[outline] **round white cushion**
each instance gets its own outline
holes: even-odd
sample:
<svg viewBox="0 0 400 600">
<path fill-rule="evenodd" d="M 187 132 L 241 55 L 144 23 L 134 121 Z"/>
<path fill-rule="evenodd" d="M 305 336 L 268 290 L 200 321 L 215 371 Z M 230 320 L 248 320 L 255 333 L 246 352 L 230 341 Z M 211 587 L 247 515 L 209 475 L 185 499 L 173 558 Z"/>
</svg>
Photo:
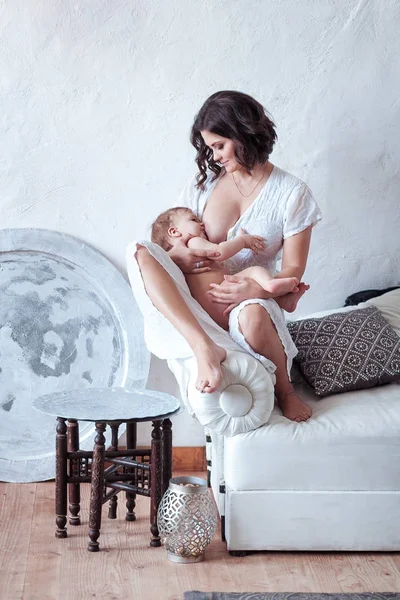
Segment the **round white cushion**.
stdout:
<svg viewBox="0 0 400 600">
<path fill-rule="evenodd" d="M 244 352 L 228 352 L 227 357 L 222 364 L 223 377 L 219 387 L 214 393 L 201 393 L 195 387 L 197 372 L 194 368 L 188 387 L 188 399 L 196 417 L 202 425 L 220 434 L 227 436 L 232 436 L 256 429 L 268 421 L 274 405 L 274 386 L 270 376 L 265 369 L 255 358 Z"/>
<path fill-rule="evenodd" d="M 238 417 L 246 415 L 251 408 L 253 401 L 252 395 L 248 389 L 244 385 L 240 384 L 241 385 L 230 385 L 222 391 L 219 402 L 222 410 L 229 416 L 234 417 Z"/>
</svg>

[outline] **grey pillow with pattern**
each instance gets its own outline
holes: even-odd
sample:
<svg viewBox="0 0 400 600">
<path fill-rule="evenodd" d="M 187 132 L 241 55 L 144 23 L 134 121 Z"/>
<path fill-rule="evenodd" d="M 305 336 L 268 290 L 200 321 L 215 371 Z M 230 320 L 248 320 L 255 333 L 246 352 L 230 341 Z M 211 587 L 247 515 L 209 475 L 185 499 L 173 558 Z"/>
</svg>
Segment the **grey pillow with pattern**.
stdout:
<svg viewBox="0 0 400 600">
<path fill-rule="evenodd" d="M 336 313 L 319 318 L 311 318 L 288 323 L 289 331 L 298 350 L 298 354 L 295 359 L 303 376 L 319 396 L 325 396 L 336 393 L 368 388 L 400 379 L 400 338 L 376 307 L 369 307 L 342 313 Z"/>
</svg>

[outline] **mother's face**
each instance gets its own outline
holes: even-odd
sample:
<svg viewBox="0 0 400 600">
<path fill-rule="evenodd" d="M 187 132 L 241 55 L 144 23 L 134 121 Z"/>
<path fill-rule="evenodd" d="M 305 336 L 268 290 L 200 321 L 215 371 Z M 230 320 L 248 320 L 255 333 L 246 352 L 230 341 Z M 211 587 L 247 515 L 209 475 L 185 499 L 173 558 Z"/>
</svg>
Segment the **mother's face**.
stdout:
<svg viewBox="0 0 400 600">
<path fill-rule="evenodd" d="M 242 167 L 237 163 L 235 155 L 235 144 L 233 140 L 218 135 L 208 131 L 201 131 L 201 135 L 205 143 L 213 152 L 213 157 L 214 161 L 219 163 L 228 173 L 232 173 Z"/>
</svg>

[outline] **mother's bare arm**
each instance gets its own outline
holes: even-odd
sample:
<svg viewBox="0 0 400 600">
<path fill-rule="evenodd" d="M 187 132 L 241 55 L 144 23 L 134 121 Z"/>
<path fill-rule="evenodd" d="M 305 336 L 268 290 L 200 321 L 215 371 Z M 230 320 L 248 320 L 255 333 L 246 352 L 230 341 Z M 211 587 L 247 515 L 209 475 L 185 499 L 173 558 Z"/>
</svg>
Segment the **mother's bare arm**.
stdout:
<svg viewBox="0 0 400 600">
<path fill-rule="evenodd" d="M 295 276 L 301 281 L 303 275 L 306 267 L 311 239 L 312 228 L 311 226 L 301 232 L 285 239 L 283 243 L 282 265 L 280 271 L 276 276 L 276 278 L 290 277 Z"/>
</svg>

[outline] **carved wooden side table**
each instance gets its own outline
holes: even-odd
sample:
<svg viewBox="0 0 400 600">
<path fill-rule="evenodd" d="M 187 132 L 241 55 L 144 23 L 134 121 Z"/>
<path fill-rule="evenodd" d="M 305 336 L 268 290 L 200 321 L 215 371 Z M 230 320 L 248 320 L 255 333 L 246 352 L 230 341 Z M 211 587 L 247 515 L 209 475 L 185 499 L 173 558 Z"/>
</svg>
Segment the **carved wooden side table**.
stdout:
<svg viewBox="0 0 400 600">
<path fill-rule="evenodd" d="M 98 538 L 100 534 L 102 504 L 110 500 L 108 518 L 116 518 L 117 494 L 121 491 L 126 492 L 126 520 L 135 521 L 135 499 L 137 494 L 150 497 L 150 514 L 151 546 L 161 546 L 157 523 L 157 509 L 162 496 L 166 490 L 172 474 L 172 426 L 170 418 L 182 411 L 179 400 L 165 393 L 149 390 L 126 390 L 122 388 L 89 388 L 51 394 L 36 399 L 33 406 L 42 412 L 57 417 L 56 444 L 56 537 L 61 538 L 67 537 L 67 487 L 69 492 L 69 525 L 80 525 L 80 483 L 91 482 L 88 550 L 94 552 L 99 550 Z M 79 450 L 79 421 L 91 421 L 95 424 L 96 434 L 93 451 Z M 137 422 L 152 421 L 151 447 L 144 449 L 136 449 L 136 430 Z M 119 426 L 126 424 L 126 449 L 118 449 Z M 111 447 L 106 449 L 106 426 L 111 428 Z"/>
</svg>

